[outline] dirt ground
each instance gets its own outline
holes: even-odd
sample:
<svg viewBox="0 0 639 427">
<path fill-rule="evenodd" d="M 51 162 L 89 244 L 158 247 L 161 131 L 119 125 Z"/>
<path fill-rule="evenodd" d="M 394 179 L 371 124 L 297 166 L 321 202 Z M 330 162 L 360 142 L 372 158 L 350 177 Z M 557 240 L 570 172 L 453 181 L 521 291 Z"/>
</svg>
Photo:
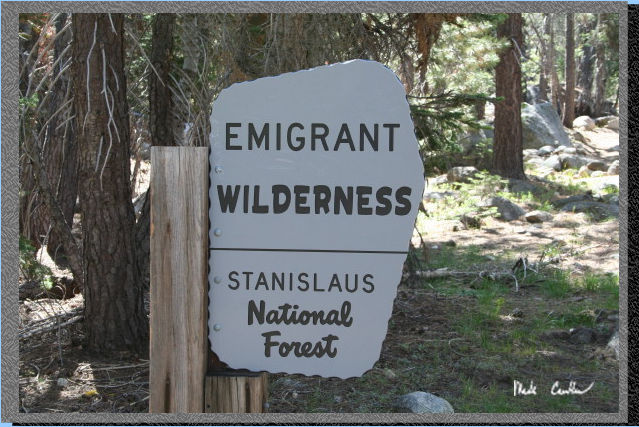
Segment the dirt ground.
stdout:
<svg viewBox="0 0 639 427">
<path fill-rule="evenodd" d="M 271 412 L 391 412 L 393 408 L 391 397 L 386 397 L 385 392 L 401 393 L 424 389 L 470 411 L 482 412 L 482 406 L 472 406 L 472 399 L 465 391 L 470 383 L 487 393 L 495 389 L 512 390 L 513 373 L 507 369 L 496 371 L 456 330 L 455 321 L 475 303 L 473 297 L 460 294 L 446 294 L 437 289 L 404 281 L 400 284 L 388 333 L 378 363 L 364 378 L 347 380 L 289 375 L 271 375 L 269 404 Z M 83 347 L 82 314 L 83 301 L 81 293 L 67 299 L 42 298 L 20 301 L 20 347 L 19 380 L 20 412 L 148 412 L 148 360 L 126 353 L 105 357 L 87 352 Z M 458 221 L 425 220 L 427 257 L 437 258 L 452 239 L 457 250 L 472 247 L 479 248 L 484 260 L 475 267 L 476 272 L 500 268 L 494 260 L 525 258 L 534 263 L 550 248 L 560 248 L 552 254 L 554 266 L 576 274 L 619 272 L 619 220 L 594 222 L 584 213 L 561 212 L 554 214 L 552 222 L 534 225 L 522 219 L 510 222 L 487 218 L 483 228 L 455 231 Z M 584 383 L 595 381 L 613 391 L 618 387 L 618 362 L 603 350 L 606 343 L 597 342 L 579 345 L 550 337 L 551 343 L 519 361 L 505 357 L 500 366 L 515 365 L 517 375 L 537 375 L 548 372 L 540 363 L 552 363 L 553 378 L 569 380 L 575 378 Z M 529 301 L 538 301 L 548 313 L 561 312 L 569 302 L 587 301 L 590 295 L 575 294 L 566 299 L 547 299 L 532 285 L 509 295 L 504 314 L 518 308 L 524 319 L 534 317 L 539 307 Z M 568 402 L 565 407 L 548 407 L 543 400 L 526 406 L 508 406 L 522 412 L 617 412 L 619 399 L 599 399 L 590 393 L 577 404 Z M 618 133 L 604 129 L 584 133 L 593 154 L 609 162 L 618 157 Z M 135 190 L 137 196 L 148 186 L 149 163 L 142 162 Z M 507 326 L 486 325 L 492 340 L 499 340 Z M 52 266 L 57 276 L 68 276 L 70 272 L 58 269 L 44 254 L 41 261 Z M 450 369 L 434 373 L 425 373 L 425 363 Z M 507 313 L 502 321 L 518 323 L 517 319 Z M 587 367 L 593 358 L 598 360 L 596 370 Z M 419 237 L 415 235 L 412 242 L 419 246 Z M 584 364 L 576 366 L 575 357 Z M 454 259 L 448 268 L 455 269 Z"/>
</svg>

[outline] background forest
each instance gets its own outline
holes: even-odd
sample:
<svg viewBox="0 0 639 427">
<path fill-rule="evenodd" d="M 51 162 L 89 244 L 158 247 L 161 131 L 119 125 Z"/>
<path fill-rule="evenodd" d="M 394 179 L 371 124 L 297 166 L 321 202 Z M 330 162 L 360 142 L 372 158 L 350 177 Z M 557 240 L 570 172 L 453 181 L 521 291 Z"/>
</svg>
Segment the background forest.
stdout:
<svg viewBox="0 0 639 427">
<path fill-rule="evenodd" d="M 70 411 L 147 412 L 148 406 L 149 171 L 151 146 L 208 146 L 211 106 L 219 92 L 233 83 L 359 58 L 377 60 L 395 71 L 406 89 L 425 168 L 427 185 L 381 358 L 364 377 L 344 380 L 270 374 L 269 412 L 349 412 L 430 411 L 399 397 L 420 390 L 448 400 L 456 412 L 617 412 L 618 404 L 619 23 L 618 14 L 264 14 L 83 14 L 49 13 L 19 15 L 20 159 L 20 410 L 25 412 Z M 538 379 L 548 389 L 554 380 L 595 383 L 593 393 L 556 397 L 547 393 L 524 400 L 512 396 L 513 379 Z"/>
</svg>

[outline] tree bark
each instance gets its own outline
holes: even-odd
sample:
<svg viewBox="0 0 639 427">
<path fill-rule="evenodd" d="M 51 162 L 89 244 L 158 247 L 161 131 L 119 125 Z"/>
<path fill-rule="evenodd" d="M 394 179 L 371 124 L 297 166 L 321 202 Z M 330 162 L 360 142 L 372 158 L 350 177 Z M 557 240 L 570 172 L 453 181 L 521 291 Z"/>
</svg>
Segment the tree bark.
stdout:
<svg viewBox="0 0 639 427">
<path fill-rule="evenodd" d="M 123 16 L 119 14 L 73 14 L 73 76 L 76 89 L 74 99 L 78 131 L 79 191 L 82 221 L 85 315 L 87 348 L 94 351 L 128 350 L 139 351 L 147 348 L 148 324 L 143 305 L 143 295 L 135 253 L 134 230 L 135 221 L 130 188 L 130 142 L 124 59 Z"/>
<path fill-rule="evenodd" d="M 566 16 L 566 64 L 565 68 L 566 82 L 566 87 L 563 121 L 564 126 L 572 129 L 575 116 L 575 51 L 574 28 L 574 14 L 568 13 Z"/>
<path fill-rule="evenodd" d="M 49 182 L 62 211 L 65 220 L 70 227 L 72 226 L 77 194 L 77 166 L 76 145 L 74 139 L 74 119 L 67 121 L 73 114 L 72 103 L 68 103 L 72 95 L 72 86 L 68 72 L 62 71 L 70 57 L 70 53 L 62 54 L 71 41 L 71 31 L 67 31 L 56 37 L 54 49 L 54 59 L 58 63 L 51 79 L 57 78 L 56 83 L 50 89 L 50 94 L 43 113 L 43 117 L 50 117 L 45 136 L 43 155 L 43 166 L 47 173 Z M 46 205 L 37 194 L 34 203 L 34 209 L 30 221 L 30 235 L 39 242 L 46 240 L 47 250 L 50 256 L 55 260 L 62 254 L 59 250 L 62 246 L 63 237 L 51 227 L 52 218 Z M 66 23 L 68 15 L 62 12 L 58 17 L 55 24 L 56 32 L 60 33 Z"/>
<path fill-rule="evenodd" d="M 551 14 L 546 14 L 545 29 L 546 34 L 549 36 L 548 49 L 547 75 L 550 77 L 551 87 L 551 101 L 553 106 L 558 113 L 560 113 L 561 106 L 560 99 L 560 87 L 555 65 L 554 29 Z"/>
<path fill-rule="evenodd" d="M 585 115 L 589 116 L 593 115 L 593 109 L 592 90 L 594 77 L 593 64 L 593 60 L 595 55 L 595 51 L 592 38 L 592 33 L 596 24 L 596 20 L 591 20 L 584 22 L 582 21 L 579 26 L 579 38 L 585 38 L 581 48 L 581 55 L 577 75 L 577 87 L 581 90 L 576 102 L 575 115 L 580 116 Z"/>
<path fill-rule="evenodd" d="M 499 53 L 499 62 L 496 68 L 496 97 L 503 97 L 503 101 L 496 103 L 495 108 L 495 129 L 493 151 L 493 171 L 503 177 L 521 179 L 526 179 L 523 167 L 523 148 L 521 114 L 522 91 L 520 58 L 518 46 L 523 45 L 522 20 L 521 14 L 508 14 L 508 18 L 498 26 L 497 36 L 511 41 L 511 45 Z"/>
<path fill-rule="evenodd" d="M 170 89 L 170 75 L 173 47 L 173 36 L 175 25 L 175 14 L 157 14 L 153 22 L 151 54 L 150 59 L 158 74 L 153 73 L 149 74 L 149 129 L 152 146 L 176 146 L 174 132 L 175 126 L 173 98 Z M 141 279 L 147 288 L 149 283 L 150 249 L 150 187 L 146 195 L 140 215 L 135 227 L 136 252 L 141 275 Z"/>
<path fill-rule="evenodd" d="M 603 14 L 599 14 L 597 24 L 597 40 L 595 49 L 597 70 L 596 72 L 595 81 L 594 111 L 593 116 L 602 116 L 605 112 L 605 90 L 606 70 L 605 63 L 606 57 L 605 53 L 604 32 L 605 32 L 603 18 Z"/>
<path fill-rule="evenodd" d="M 149 125 L 151 145 L 156 146 L 174 146 L 173 103 L 172 93 L 170 89 L 170 73 L 172 61 L 173 41 L 173 35 L 176 17 L 172 14 L 157 14 L 153 21 L 152 31 L 151 52 L 150 60 L 158 73 L 149 73 Z"/>
</svg>

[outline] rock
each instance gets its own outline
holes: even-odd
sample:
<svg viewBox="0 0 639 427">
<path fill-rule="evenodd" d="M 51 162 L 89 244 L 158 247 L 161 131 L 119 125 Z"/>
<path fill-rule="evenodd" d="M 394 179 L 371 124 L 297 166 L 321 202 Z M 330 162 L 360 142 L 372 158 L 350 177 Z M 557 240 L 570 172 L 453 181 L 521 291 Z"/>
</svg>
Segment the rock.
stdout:
<svg viewBox="0 0 639 427">
<path fill-rule="evenodd" d="M 402 396 L 396 400 L 395 405 L 397 409 L 413 413 L 454 413 L 454 410 L 448 401 L 432 394 L 420 391 L 416 391 Z"/>
<path fill-rule="evenodd" d="M 460 222 L 468 229 L 475 228 L 480 229 L 483 222 L 481 217 L 475 212 L 472 212 L 464 214 L 460 217 Z"/>
<path fill-rule="evenodd" d="M 583 165 L 579 170 L 577 175 L 583 178 L 588 177 L 590 176 L 592 172 L 588 167 L 587 165 Z"/>
<path fill-rule="evenodd" d="M 561 171 L 562 169 L 562 163 L 560 157 L 557 155 L 553 155 L 549 157 L 542 163 L 542 166 L 552 169 L 556 171 Z"/>
<path fill-rule="evenodd" d="M 524 314 L 522 310 L 520 308 L 516 307 L 512 312 L 511 315 L 512 317 L 521 318 L 525 315 Z"/>
<path fill-rule="evenodd" d="M 617 205 L 599 202 L 580 201 L 580 202 L 568 203 L 561 208 L 562 211 L 573 212 L 588 212 L 596 215 L 600 217 L 619 217 L 619 206 Z"/>
<path fill-rule="evenodd" d="M 586 137 L 579 131 L 574 131 L 573 136 L 574 140 L 577 141 L 584 143 L 591 141 Z"/>
<path fill-rule="evenodd" d="M 536 150 L 539 156 L 540 155 L 547 155 L 552 153 L 555 149 L 555 147 L 548 145 L 542 147 L 538 150 Z"/>
<path fill-rule="evenodd" d="M 554 217 L 549 213 L 544 211 L 536 210 L 526 214 L 525 217 L 526 221 L 530 222 L 531 223 L 538 223 L 551 221 Z"/>
<path fill-rule="evenodd" d="M 570 330 L 570 336 L 569 340 L 575 344 L 588 344 L 593 343 L 596 339 L 597 335 L 595 331 L 590 328 L 581 327 L 575 328 Z"/>
<path fill-rule="evenodd" d="M 495 132 L 491 129 L 474 129 L 460 137 L 458 141 L 462 148 L 462 152 L 467 155 L 474 151 L 479 144 L 487 140 L 492 140 Z"/>
<path fill-rule="evenodd" d="M 526 163 L 524 164 L 531 165 L 534 167 L 544 167 L 544 163 L 545 161 L 543 158 L 535 156 L 536 157 L 531 157 L 523 161 Z"/>
<path fill-rule="evenodd" d="M 619 131 L 619 118 L 617 117 L 613 117 L 611 120 L 610 119 L 606 125 L 606 128 L 617 131 Z"/>
<path fill-rule="evenodd" d="M 523 160 L 526 161 L 527 161 L 534 158 L 538 158 L 540 154 L 539 151 L 540 150 L 532 149 L 526 149 L 524 150 L 523 151 Z"/>
<path fill-rule="evenodd" d="M 576 148 L 567 146 L 561 146 L 556 148 L 555 148 L 553 152 L 554 154 L 558 154 L 562 153 L 567 154 L 576 154 L 577 152 Z"/>
<path fill-rule="evenodd" d="M 341 403 L 343 399 L 342 398 L 341 396 L 337 395 L 335 396 L 334 397 L 334 402 L 337 403 Z"/>
<path fill-rule="evenodd" d="M 563 153 L 559 155 L 562 165 L 564 169 L 569 168 L 579 169 L 580 167 L 588 164 L 594 160 L 588 158 L 576 155 Z"/>
<path fill-rule="evenodd" d="M 539 186 L 532 182 L 527 180 L 513 179 L 509 179 L 507 185 L 509 192 L 520 193 L 524 193 L 541 194 L 545 192 L 545 188 Z"/>
<path fill-rule="evenodd" d="M 517 219 L 522 216 L 526 213 L 521 207 L 514 203 L 508 200 L 501 197 L 491 197 L 479 203 L 478 206 L 485 207 L 496 207 L 499 214 L 499 218 L 506 221 L 511 221 Z"/>
<path fill-rule="evenodd" d="M 614 351 L 617 359 L 619 358 L 619 334 L 618 329 L 612 336 L 609 341 L 606 347 Z"/>
<path fill-rule="evenodd" d="M 460 193 L 453 191 L 444 191 L 442 192 L 424 192 L 423 196 L 423 200 L 427 201 L 436 200 L 442 200 L 446 198 L 447 197 L 454 197 L 458 195 Z"/>
<path fill-rule="evenodd" d="M 576 195 L 552 201 L 551 204 L 556 208 L 560 209 L 565 206 L 571 204 L 587 201 L 595 201 L 591 194 L 579 194 L 581 195 Z"/>
<path fill-rule="evenodd" d="M 523 131 L 523 148 L 533 148 L 537 149 L 547 145 L 570 145 L 570 140 L 565 130 L 557 113 L 549 101 L 533 105 L 524 104 L 521 111 Z"/>
<path fill-rule="evenodd" d="M 449 170 L 447 174 L 447 178 L 448 182 L 469 182 L 469 178 L 476 176 L 479 172 L 476 167 L 470 166 L 457 166 L 459 167 L 454 167 Z"/>
<path fill-rule="evenodd" d="M 573 122 L 573 128 L 582 128 L 586 130 L 590 131 L 595 129 L 596 125 L 594 120 L 588 116 L 578 116 Z"/>
<path fill-rule="evenodd" d="M 609 175 L 619 175 L 619 160 L 616 160 L 612 162 L 608 168 L 607 173 Z"/>
<path fill-rule="evenodd" d="M 596 118 L 594 119 L 596 127 L 602 127 L 606 126 L 611 119 L 615 117 L 616 116 L 609 115 L 608 116 L 604 116 Z"/>
<path fill-rule="evenodd" d="M 600 182 L 593 186 L 593 191 L 598 194 L 603 192 L 603 195 L 619 193 L 619 186 L 618 182 Z M 595 173 L 594 171 L 593 174 Z"/>
<path fill-rule="evenodd" d="M 591 177 L 601 177 L 605 175 L 605 173 L 601 171 L 593 171 L 591 175 Z"/>
<path fill-rule="evenodd" d="M 594 161 L 591 161 L 586 165 L 590 170 L 595 171 L 604 171 L 604 172 L 608 170 L 608 166 L 602 161 L 596 160 L 592 160 Z"/>
<path fill-rule="evenodd" d="M 62 378 L 62 377 L 57 379 L 57 386 L 60 387 L 66 387 L 68 384 L 68 379 L 66 378 Z"/>
<path fill-rule="evenodd" d="M 616 194 L 607 194 L 602 197 L 604 202 L 609 204 L 618 205 L 619 203 L 619 196 Z"/>
</svg>

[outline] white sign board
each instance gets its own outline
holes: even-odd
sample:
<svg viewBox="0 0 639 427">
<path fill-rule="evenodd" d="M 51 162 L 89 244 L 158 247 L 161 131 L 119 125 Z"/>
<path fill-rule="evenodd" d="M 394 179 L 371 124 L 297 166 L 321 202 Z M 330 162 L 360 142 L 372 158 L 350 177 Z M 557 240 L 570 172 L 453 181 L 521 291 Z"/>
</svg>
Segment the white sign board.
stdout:
<svg viewBox="0 0 639 427">
<path fill-rule="evenodd" d="M 376 62 L 359 60 L 235 84 L 221 92 L 213 106 L 211 121 L 210 252 L 209 332 L 213 350 L 230 368 L 347 378 L 364 374 L 379 357 L 423 189 L 423 170 L 404 88 L 391 70 Z"/>
</svg>

